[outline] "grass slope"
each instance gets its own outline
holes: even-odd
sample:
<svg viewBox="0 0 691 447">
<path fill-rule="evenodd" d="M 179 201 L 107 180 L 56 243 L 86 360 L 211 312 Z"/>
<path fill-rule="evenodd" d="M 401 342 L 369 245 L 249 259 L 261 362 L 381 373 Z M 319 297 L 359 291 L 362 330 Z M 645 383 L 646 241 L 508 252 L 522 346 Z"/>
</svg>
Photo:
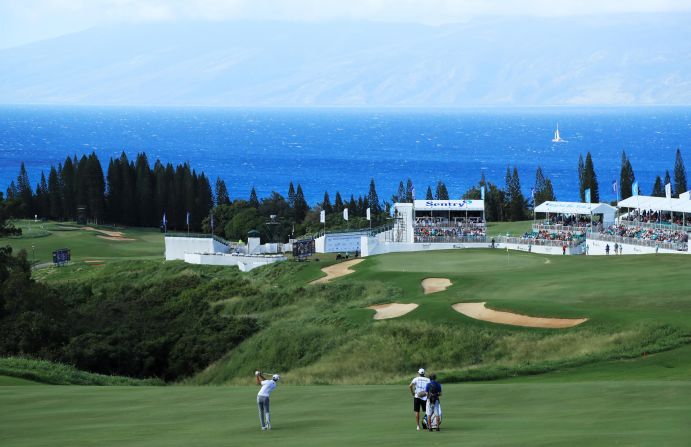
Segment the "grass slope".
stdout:
<svg viewBox="0 0 691 447">
<path fill-rule="evenodd" d="M 225 446 L 229 445 L 284 446 L 420 445 L 425 444 L 442 446 L 513 445 L 651 445 L 686 446 L 691 432 L 687 417 L 691 410 L 691 382 L 649 381 L 638 383 L 611 381 L 606 382 L 531 384 L 479 384 L 445 385 L 443 400 L 444 422 L 440 433 L 415 432 L 410 395 L 405 386 L 314 386 L 300 387 L 280 385 L 272 396 L 272 432 L 260 432 L 255 403 L 256 387 L 105 387 L 0 387 L 0 443 L 6 447 L 97 445 L 102 446 Z"/>
<path fill-rule="evenodd" d="M 682 281 L 689 261 L 685 256 L 574 257 L 549 257 L 533 254 L 488 249 L 394 254 L 371 257 L 355 267 L 356 273 L 322 286 L 297 284 L 288 268 L 300 269 L 294 265 L 271 270 L 275 286 L 288 296 L 298 295 L 299 299 L 278 300 L 268 307 L 236 296 L 226 309 L 230 313 L 244 311 L 264 316 L 265 329 L 193 379 L 190 383 L 238 383 L 256 368 L 288 371 L 288 379 L 304 383 L 400 383 L 421 364 L 442 373 L 445 380 L 480 380 L 542 373 L 618 359 L 636 359 L 647 353 L 659 352 L 684 346 L 691 341 L 691 321 L 686 317 L 691 311 L 691 282 Z M 451 310 L 451 304 L 463 301 L 487 301 L 490 307 L 536 316 L 589 317 L 589 322 L 575 328 L 554 330 L 512 327 L 473 320 Z M 420 304 L 416 310 L 400 318 L 383 321 L 372 321 L 373 310 L 364 309 L 368 304 L 394 302 Z M 420 283 L 425 277 L 449 277 L 454 285 L 444 292 L 424 296 Z M 255 275 L 263 275 L 270 270 L 261 269 Z"/>
<path fill-rule="evenodd" d="M 111 376 L 91 373 L 79 370 L 69 365 L 41 360 L 13 357 L 0 358 L 0 384 L 7 385 L 21 384 L 22 380 L 27 383 L 35 382 L 57 385 L 109 385 L 113 386 L 134 385 L 162 385 L 164 382 L 154 379 L 140 380 L 127 377 Z M 20 382 L 13 383 L 10 378 Z"/>
<path fill-rule="evenodd" d="M 16 253 L 22 249 L 27 251 L 29 260 L 39 264 L 52 262 L 52 252 L 57 249 L 64 248 L 71 249 L 72 261 L 77 262 L 88 260 L 101 260 L 105 261 L 121 258 L 141 259 L 146 258 L 162 258 L 164 249 L 163 237 L 158 229 L 140 228 L 122 228 L 102 227 L 106 231 L 122 231 L 125 238 L 135 240 L 114 241 L 98 237 L 101 233 L 94 231 L 88 231 L 73 223 L 37 222 L 26 220 L 12 222 L 23 230 L 23 235 L 17 238 L 13 237 L 0 238 L 0 245 L 10 245 Z"/>
</svg>

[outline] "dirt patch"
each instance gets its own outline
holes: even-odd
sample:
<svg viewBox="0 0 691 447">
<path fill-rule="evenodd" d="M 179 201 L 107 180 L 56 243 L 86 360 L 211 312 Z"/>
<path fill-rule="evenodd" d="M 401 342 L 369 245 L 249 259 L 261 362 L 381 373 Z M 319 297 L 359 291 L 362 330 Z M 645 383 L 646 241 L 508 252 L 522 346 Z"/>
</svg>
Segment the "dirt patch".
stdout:
<svg viewBox="0 0 691 447">
<path fill-rule="evenodd" d="M 453 284 L 448 278 L 425 278 L 421 283 L 425 294 L 435 293 L 444 291 Z"/>
<path fill-rule="evenodd" d="M 84 260 L 84 263 L 91 264 L 101 264 L 105 262 L 102 260 L 93 260 L 89 259 L 91 260 Z"/>
<path fill-rule="evenodd" d="M 135 239 L 116 236 L 109 236 L 97 235 L 96 237 L 107 240 L 112 241 L 135 241 Z"/>
<path fill-rule="evenodd" d="M 399 317 L 411 312 L 419 306 L 413 303 L 408 304 L 394 303 L 387 304 L 369 306 L 368 309 L 376 310 L 376 314 L 372 317 L 376 320 L 389 319 Z"/>
<path fill-rule="evenodd" d="M 117 237 L 121 238 L 125 235 L 122 232 L 118 231 L 108 231 L 87 226 L 81 228 L 85 230 L 97 232 L 111 237 Z"/>
<path fill-rule="evenodd" d="M 577 319 L 546 318 L 529 316 L 507 312 L 493 310 L 486 308 L 484 301 L 479 303 L 457 303 L 452 306 L 454 310 L 471 318 L 501 324 L 540 328 L 567 328 L 575 326 L 587 321 L 587 318 Z"/>
<path fill-rule="evenodd" d="M 365 259 L 359 258 L 332 265 L 321 269 L 326 275 L 326 276 L 311 282 L 311 284 L 319 284 L 326 283 L 336 278 L 344 276 L 355 272 L 349 268 L 363 261 Z"/>
</svg>

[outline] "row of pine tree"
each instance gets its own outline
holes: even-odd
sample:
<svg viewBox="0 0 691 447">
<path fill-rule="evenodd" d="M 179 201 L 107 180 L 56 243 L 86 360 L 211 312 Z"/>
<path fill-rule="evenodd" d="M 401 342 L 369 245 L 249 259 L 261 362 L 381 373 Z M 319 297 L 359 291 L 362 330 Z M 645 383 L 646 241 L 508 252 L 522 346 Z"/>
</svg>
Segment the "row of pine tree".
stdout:
<svg viewBox="0 0 691 447">
<path fill-rule="evenodd" d="M 111 159 L 105 174 L 96 154 L 67 157 L 64 162 L 50 168 L 47 178 L 43 172 L 37 185 L 33 189 L 23 162 L 16 181 L 10 182 L 5 202 L 6 214 L 13 217 L 39 217 L 60 220 L 85 220 L 96 223 L 114 223 L 132 226 L 160 226 L 165 213 L 168 229 L 186 230 L 188 223 L 191 230 L 210 230 L 210 213 L 214 206 L 224 208 L 219 212 L 214 212 L 219 235 L 236 237 L 247 225 L 235 226 L 236 230 L 225 232 L 223 226 L 228 224 L 238 210 L 254 209 L 257 213 L 244 214 L 257 225 L 275 217 L 282 221 L 285 234 L 296 234 L 295 225 L 299 231 L 311 231 L 319 226 L 317 214 L 321 209 L 326 211 L 328 224 L 346 226 L 340 217 L 344 208 L 348 208 L 355 225 L 362 224 L 366 210 L 370 208 L 374 224 L 385 222 L 392 203 L 411 202 L 416 196 L 412 180 L 401 181 L 390 202 L 380 200 L 372 178 L 367 194 L 346 199 L 337 191 L 332 202 L 328 191 L 324 193 L 323 200 L 313 207 L 308 204 L 301 186 L 290 183 L 286 198 L 275 192 L 268 197 L 260 199 L 253 187 L 247 200 L 230 198 L 225 182 L 220 178 L 216 180 L 214 192 L 206 175 L 195 171 L 186 163 L 175 166 L 156 161 L 152 168 L 145 153 L 139 154 L 131 161 L 123 151 L 120 157 Z M 503 188 L 486 180 L 483 172 L 479 182 L 462 195 L 462 199 L 480 199 L 484 193 L 487 221 L 514 221 L 529 218 L 531 207 L 548 200 L 557 200 L 551 181 L 538 166 L 529 199 L 523 195 L 517 167 L 507 167 Z M 579 155 L 578 170 L 580 198 L 584 202 L 586 189 L 590 189 L 592 203 L 601 201 L 600 191 L 591 154 L 587 153 L 585 159 Z M 681 154 L 677 149 L 673 180 L 668 170 L 663 177 L 657 176 L 650 195 L 665 196 L 664 185 L 673 182 L 673 196 L 687 191 L 686 173 Z M 636 179 L 632 163 L 623 151 L 618 186 L 619 199 L 631 197 Z M 424 199 L 447 200 L 451 198 L 444 182 L 438 181 L 434 189 L 428 185 Z M 639 195 L 644 193 L 639 185 Z"/>
</svg>

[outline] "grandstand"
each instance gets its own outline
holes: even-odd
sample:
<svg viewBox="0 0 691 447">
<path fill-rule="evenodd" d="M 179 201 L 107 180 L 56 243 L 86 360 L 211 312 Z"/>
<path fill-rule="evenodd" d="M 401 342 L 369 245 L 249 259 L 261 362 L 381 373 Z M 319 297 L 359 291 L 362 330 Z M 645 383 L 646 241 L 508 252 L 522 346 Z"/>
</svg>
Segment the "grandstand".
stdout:
<svg viewBox="0 0 691 447">
<path fill-rule="evenodd" d="M 598 228 L 593 234 L 588 234 L 588 254 L 606 254 L 608 245 L 611 254 L 615 245 L 623 248 L 622 254 L 663 253 L 689 253 L 688 241 L 691 230 L 691 202 L 688 191 L 677 198 L 645 196 L 632 196 L 619 202 L 620 216 L 617 223 Z"/>
</svg>

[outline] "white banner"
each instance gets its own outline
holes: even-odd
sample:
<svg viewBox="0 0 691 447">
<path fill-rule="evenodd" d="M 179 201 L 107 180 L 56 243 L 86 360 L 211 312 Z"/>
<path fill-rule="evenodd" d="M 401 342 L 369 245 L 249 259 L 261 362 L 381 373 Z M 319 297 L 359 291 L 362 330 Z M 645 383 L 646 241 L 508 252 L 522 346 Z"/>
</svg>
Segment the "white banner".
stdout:
<svg viewBox="0 0 691 447">
<path fill-rule="evenodd" d="M 324 224 L 326 222 L 325 211 L 326 210 L 322 210 L 320 213 L 320 223 Z"/>
<path fill-rule="evenodd" d="M 348 208 L 344 208 L 343 211 L 343 218 L 344 220 L 348 221 Z"/>
<path fill-rule="evenodd" d="M 416 211 L 447 211 L 451 210 L 468 211 L 484 211 L 484 200 L 414 200 L 414 206 Z"/>
<path fill-rule="evenodd" d="M 669 183 L 665 185 L 665 192 L 666 198 L 670 199 L 672 195 L 671 184 L 672 183 Z"/>
<path fill-rule="evenodd" d="M 366 218 L 369 222 L 371 219 L 371 213 L 370 208 L 367 208 L 366 211 Z"/>
</svg>

